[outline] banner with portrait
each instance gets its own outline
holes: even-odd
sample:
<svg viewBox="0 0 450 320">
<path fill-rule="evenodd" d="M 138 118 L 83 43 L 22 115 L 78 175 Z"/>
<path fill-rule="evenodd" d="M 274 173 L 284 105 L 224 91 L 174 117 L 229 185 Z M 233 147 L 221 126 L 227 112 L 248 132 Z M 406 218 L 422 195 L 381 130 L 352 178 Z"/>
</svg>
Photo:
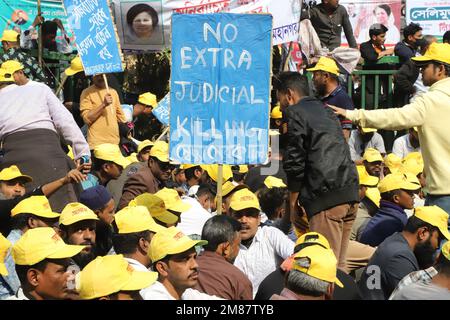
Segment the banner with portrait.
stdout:
<svg viewBox="0 0 450 320">
<path fill-rule="evenodd" d="M 450 1 L 446 0 L 437 1 L 423 0 L 408 0 L 406 4 L 406 19 L 407 23 L 418 23 L 423 29 L 423 35 L 433 35 L 440 39 L 446 31 L 450 31 Z"/>
</svg>

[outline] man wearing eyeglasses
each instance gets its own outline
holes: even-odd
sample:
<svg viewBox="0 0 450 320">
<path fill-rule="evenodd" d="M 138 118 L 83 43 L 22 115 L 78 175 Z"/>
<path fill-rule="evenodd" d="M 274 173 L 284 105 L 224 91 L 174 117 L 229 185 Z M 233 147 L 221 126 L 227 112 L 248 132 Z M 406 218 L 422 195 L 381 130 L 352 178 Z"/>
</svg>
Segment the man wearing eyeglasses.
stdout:
<svg viewBox="0 0 450 320">
<path fill-rule="evenodd" d="M 128 205 L 130 201 L 139 195 L 145 193 L 149 193 L 154 194 L 163 188 L 166 181 L 170 178 L 172 170 L 175 169 L 173 165 L 169 163 L 169 148 L 167 143 L 163 141 L 157 141 L 151 149 L 149 158 L 146 165 L 142 166 L 136 173 L 130 176 L 124 184 L 123 193 L 119 203 L 119 209 L 121 209 Z"/>
</svg>

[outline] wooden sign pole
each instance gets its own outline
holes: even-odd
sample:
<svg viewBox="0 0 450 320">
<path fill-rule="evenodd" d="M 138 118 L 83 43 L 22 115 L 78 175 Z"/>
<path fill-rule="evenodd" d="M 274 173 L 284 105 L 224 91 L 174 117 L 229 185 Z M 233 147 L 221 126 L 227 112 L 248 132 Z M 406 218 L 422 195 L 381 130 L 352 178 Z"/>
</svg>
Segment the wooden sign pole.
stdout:
<svg viewBox="0 0 450 320">
<path fill-rule="evenodd" d="M 217 200 L 217 210 L 216 210 L 218 215 L 222 214 L 222 194 L 223 176 L 223 166 L 224 165 L 220 164 L 218 166 L 218 170 L 217 189 L 217 196 L 216 194 Z"/>
</svg>

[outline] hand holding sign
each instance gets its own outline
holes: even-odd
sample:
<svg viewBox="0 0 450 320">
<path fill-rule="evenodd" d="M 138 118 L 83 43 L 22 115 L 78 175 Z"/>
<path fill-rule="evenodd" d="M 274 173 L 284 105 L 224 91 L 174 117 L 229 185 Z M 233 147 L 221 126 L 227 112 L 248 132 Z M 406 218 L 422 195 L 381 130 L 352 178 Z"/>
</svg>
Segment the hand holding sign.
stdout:
<svg viewBox="0 0 450 320">
<path fill-rule="evenodd" d="M 104 98 L 103 103 L 103 104 L 106 108 L 107 106 L 112 104 L 113 102 L 113 98 L 111 94 L 109 93 L 107 93 Z"/>
</svg>

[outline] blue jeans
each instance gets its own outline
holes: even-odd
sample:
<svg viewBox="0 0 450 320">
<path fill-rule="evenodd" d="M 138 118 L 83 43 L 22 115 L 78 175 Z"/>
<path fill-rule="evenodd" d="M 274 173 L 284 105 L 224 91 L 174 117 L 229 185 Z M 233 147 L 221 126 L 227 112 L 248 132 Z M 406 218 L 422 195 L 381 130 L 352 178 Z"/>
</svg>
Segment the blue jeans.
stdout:
<svg viewBox="0 0 450 320">
<path fill-rule="evenodd" d="M 443 196 L 437 195 L 428 195 L 426 198 L 425 205 L 428 206 L 436 205 L 438 206 L 445 211 L 450 215 L 450 195 L 441 195 Z M 449 222 L 449 231 L 450 229 L 450 220 Z"/>
</svg>

